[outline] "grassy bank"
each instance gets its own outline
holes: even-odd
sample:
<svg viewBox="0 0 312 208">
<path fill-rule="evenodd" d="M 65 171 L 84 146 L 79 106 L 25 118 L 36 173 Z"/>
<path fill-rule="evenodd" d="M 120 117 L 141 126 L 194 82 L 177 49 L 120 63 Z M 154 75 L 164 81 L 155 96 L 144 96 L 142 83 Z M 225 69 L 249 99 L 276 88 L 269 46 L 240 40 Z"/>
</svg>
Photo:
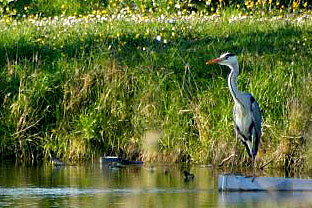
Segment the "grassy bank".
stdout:
<svg viewBox="0 0 312 208">
<path fill-rule="evenodd" d="M 235 142 L 232 118 L 232 102 L 227 86 L 228 69 L 218 66 L 205 66 L 205 59 L 216 57 L 224 52 L 229 51 L 238 54 L 241 72 L 238 80 L 239 90 L 251 92 L 257 100 L 262 110 L 263 124 L 263 133 L 258 160 L 258 166 L 291 167 L 301 168 L 310 161 L 312 153 L 309 147 L 311 136 L 310 127 L 312 99 L 312 80 L 311 74 L 312 36 L 311 17 L 278 18 L 232 17 L 226 12 L 220 16 L 193 17 L 143 18 L 139 17 L 108 19 L 102 16 L 44 18 L 27 18 L 21 21 L 0 21 L 0 154 L 4 157 L 14 156 L 20 161 L 34 161 L 58 156 L 67 161 L 82 161 L 92 159 L 99 155 L 119 155 L 134 159 L 180 161 L 188 162 L 218 164 L 234 152 Z M 241 164 L 245 164 L 248 159 L 241 144 Z M 230 161 L 224 165 L 231 165 Z"/>
</svg>

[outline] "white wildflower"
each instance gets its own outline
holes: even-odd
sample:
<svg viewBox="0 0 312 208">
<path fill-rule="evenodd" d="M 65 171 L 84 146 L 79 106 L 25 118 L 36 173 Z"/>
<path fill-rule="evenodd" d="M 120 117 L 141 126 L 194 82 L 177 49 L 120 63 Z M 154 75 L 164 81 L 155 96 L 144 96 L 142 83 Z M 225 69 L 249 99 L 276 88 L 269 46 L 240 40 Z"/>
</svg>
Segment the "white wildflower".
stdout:
<svg viewBox="0 0 312 208">
<path fill-rule="evenodd" d="M 168 23 L 173 24 L 174 22 L 174 20 L 173 19 L 169 19 L 168 22 Z"/>
<path fill-rule="evenodd" d="M 156 39 L 159 43 L 161 40 L 161 36 L 159 35 L 157 35 Z"/>
</svg>

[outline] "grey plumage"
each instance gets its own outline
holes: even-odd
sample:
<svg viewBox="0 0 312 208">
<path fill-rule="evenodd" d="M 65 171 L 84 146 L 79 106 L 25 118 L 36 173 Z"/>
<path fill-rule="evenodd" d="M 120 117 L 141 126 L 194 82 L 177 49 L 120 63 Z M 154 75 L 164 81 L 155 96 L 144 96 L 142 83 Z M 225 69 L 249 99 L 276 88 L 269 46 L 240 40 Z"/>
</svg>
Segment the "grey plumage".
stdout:
<svg viewBox="0 0 312 208">
<path fill-rule="evenodd" d="M 210 64 L 217 63 L 221 65 L 225 65 L 229 67 L 231 71 L 228 78 L 228 85 L 229 89 L 234 101 L 233 113 L 233 117 L 235 128 L 236 135 L 240 138 L 242 142 L 245 146 L 248 154 L 253 160 L 257 153 L 260 144 L 261 130 L 261 114 L 260 109 L 258 104 L 254 98 L 250 93 L 246 93 L 238 91 L 237 86 L 237 78 L 239 71 L 236 55 L 229 53 L 225 53 L 218 58 L 207 61 L 206 64 Z"/>
<path fill-rule="evenodd" d="M 252 95 L 248 93 L 243 93 L 245 97 L 249 98 L 250 102 L 251 103 L 246 103 L 247 109 L 244 109 L 244 111 L 248 111 L 251 113 L 245 113 L 246 116 L 240 115 L 238 114 L 244 114 L 236 110 L 238 107 L 236 103 L 234 104 L 233 111 L 233 118 L 235 126 L 235 131 L 236 133 L 240 138 L 242 142 L 245 146 L 248 154 L 251 157 L 255 157 L 257 153 L 260 142 L 261 130 L 261 115 L 259 106 Z M 250 122 L 244 122 L 238 121 L 239 119 L 243 119 Z M 251 145 L 248 145 L 248 142 L 251 142 Z M 249 116 L 251 118 L 246 118 Z M 246 129 L 245 131 L 241 129 Z"/>
</svg>

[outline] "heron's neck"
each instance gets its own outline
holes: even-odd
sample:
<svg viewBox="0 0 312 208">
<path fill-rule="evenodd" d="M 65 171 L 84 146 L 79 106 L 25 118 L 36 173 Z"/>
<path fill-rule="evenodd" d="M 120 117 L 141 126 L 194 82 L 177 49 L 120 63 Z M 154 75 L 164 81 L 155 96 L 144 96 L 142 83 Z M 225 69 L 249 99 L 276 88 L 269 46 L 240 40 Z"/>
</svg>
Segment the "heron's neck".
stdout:
<svg viewBox="0 0 312 208">
<path fill-rule="evenodd" d="M 231 71 L 228 78 L 228 86 L 231 94 L 235 102 L 236 102 L 242 105 L 243 106 L 242 98 L 242 94 L 237 88 L 237 79 L 239 68 L 237 63 L 234 65 L 228 65 L 228 66 L 231 70 Z"/>
</svg>

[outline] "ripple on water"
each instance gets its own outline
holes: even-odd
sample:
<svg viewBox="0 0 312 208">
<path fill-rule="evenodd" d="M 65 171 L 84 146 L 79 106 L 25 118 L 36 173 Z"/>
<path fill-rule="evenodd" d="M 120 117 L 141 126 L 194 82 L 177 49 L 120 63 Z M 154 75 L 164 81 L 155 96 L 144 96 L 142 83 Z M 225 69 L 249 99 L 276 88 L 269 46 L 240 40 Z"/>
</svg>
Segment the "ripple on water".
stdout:
<svg viewBox="0 0 312 208">
<path fill-rule="evenodd" d="M 157 188 L 145 189 L 133 189 L 129 188 L 117 189 L 99 189 L 87 188 L 83 189 L 75 188 L 42 188 L 38 187 L 30 188 L 32 187 L 18 188 L 12 188 L 2 187 L 0 190 L 0 195 L 3 196 L 19 197 L 23 195 L 27 195 L 28 197 L 35 196 L 64 196 L 71 195 L 94 194 L 110 194 L 114 193 L 119 194 L 128 194 L 157 193 L 155 194 L 162 193 L 195 193 L 208 192 L 213 190 L 195 189 L 181 189 L 175 188 L 161 189 Z"/>
</svg>

